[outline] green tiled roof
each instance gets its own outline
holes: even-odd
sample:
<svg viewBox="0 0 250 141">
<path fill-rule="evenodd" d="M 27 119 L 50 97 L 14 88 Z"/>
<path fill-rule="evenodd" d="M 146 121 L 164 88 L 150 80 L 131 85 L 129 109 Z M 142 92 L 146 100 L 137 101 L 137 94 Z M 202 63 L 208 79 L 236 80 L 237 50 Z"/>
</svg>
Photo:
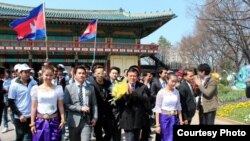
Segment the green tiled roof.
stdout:
<svg viewBox="0 0 250 141">
<path fill-rule="evenodd" d="M 53 18 L 62 19 L 84 19 L 88 20 L 89 19 L 98 19 L 101 21 L 131 21 L 129 22 L 136 20 L 148 20 L 158 18 L 164 18 L 171 19 L 176 17 L 176 15 L 170 10 L 165 12 L 161 12 L 133 14 L 129 12 L 124 11 L 123 9 L 117 10 L 78 10 L 54 9 L 48 8 L 44 11 L 46 11 L 46 17 L 53 20 Z M 2 3 L 0 3 L 0 16 L 8 16 L 23 17 L 27 16 L 29 12 L 33 7 L 30 7 L 17 5 Z"/>
</svg>

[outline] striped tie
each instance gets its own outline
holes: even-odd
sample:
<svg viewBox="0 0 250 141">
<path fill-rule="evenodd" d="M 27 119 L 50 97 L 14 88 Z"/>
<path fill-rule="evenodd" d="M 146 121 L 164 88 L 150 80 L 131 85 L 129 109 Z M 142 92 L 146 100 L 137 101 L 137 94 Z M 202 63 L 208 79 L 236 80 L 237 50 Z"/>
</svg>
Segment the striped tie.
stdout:
<svg viewBox="0 0 250 141">
<path fill-rule="evenodd" d="M 79 87 L 79 96 L 80 106 L 83 106 L 83 97 L 82 88 L 82 84 L 80 84 Z"/>
</svg>

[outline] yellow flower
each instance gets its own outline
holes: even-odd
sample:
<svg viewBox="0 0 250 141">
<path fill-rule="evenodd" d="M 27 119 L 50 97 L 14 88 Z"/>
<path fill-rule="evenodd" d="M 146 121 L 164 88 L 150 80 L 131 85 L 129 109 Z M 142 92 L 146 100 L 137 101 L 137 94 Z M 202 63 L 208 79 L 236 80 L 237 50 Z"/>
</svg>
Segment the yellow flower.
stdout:
<svg viewBox="0 0 250 141">
<path fill-rule="evenodd" d="M 218 73 L 214 72 L 210 74 L 212 75 L 211 76 L 216 80 L 219 81 L 220 79 L 220 77 Z"/>
<path fill-rule="evenodd" d="M 250 101 L 246 101 L 248 102 L 241 102 L 233 104 L 228 104 L 219 108 L 217 112 L 218 116 L 227 117 L 231 114 L 231 112 L 235 109 L 246 107 L 250 107 Z"/>
<path fill-rule="evenodd" d="M 127 81 L 125 78 L 122 82 L 119 82 L 115 83 L 114 88 L 113 86 L 112 92 L 113 100 L 115 101 L 119 99 L 125 94 L 126 94 L 128 90 L 128 86 Z"/>
</svg>

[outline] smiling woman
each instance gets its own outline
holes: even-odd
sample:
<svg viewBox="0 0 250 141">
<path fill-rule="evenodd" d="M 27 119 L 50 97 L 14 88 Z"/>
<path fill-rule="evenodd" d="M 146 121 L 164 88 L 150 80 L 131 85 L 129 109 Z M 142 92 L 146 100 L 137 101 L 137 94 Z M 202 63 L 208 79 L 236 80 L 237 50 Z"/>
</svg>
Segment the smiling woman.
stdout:
<svg viewBox="0 0 250 141">
<path fill-rule="evenodd" d="M 57 86 L 52 84 L 52 80 L 54 75 L 54 67 L 50 65 L 46 65 L 48 66 L 43 66 L 42 70 L 42 74 L 43 82 L 41 85 L 32 87 L 31 92 L 32 103 L 31 110 L 31 116 L 30 129 L 32 133 L 32 139 L 38 141 L 44 141 L 44 140 L 48 141 L 55 140 L 59 141 L 61 137 L 61 129 L 63 128 L 65 120 L 64 117 L 63 96 L 63 89 L 61 85 L 57 85 Z"/>
</svg>

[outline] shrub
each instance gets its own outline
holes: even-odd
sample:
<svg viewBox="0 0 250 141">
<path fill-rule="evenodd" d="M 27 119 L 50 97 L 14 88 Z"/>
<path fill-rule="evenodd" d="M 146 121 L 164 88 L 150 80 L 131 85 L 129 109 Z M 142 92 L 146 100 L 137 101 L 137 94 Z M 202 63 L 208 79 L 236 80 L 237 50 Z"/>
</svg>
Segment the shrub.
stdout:
<svg viewBox="0 0 250 141">
<path fill-rule="evenodd" d="M 218 93 L 219 95 L 224 94 L 226 94 L 232 90 L 227 86 L 223 85 L 224 84 L 219 83 L 218 88 Z"/>
<path fill-rule="evenodd" d="M 229 81 L 225 78 L 227 77 L 222 77 L 220 81 L 221 84 L 225 86 L 228 86 L 229 85 Z"/>
</svg>

